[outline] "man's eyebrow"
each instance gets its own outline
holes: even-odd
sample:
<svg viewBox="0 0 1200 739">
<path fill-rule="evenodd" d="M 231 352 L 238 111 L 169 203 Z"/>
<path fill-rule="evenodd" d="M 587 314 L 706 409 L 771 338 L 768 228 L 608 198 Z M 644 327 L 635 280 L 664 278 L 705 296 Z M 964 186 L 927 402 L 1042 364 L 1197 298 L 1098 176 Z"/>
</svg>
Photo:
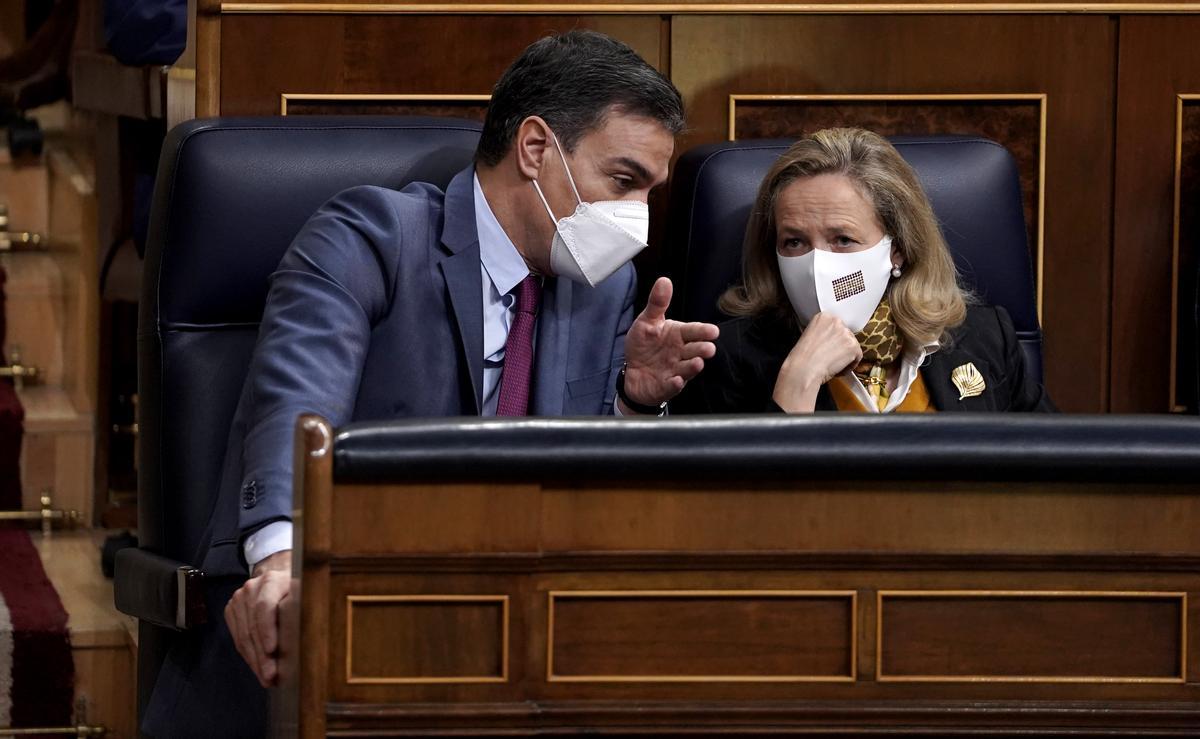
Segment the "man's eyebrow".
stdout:
<svg viewBox="0 0 1200 739">
<path fill-rule="evenodd" d="M 629 157 L 618 157 L 610 161 L 615 164 L 626 167 L 634 172 L 637 177 L 646 182 L 653 181 L 653 177 L 649 171 L 639 162 Z"/>
</svg>

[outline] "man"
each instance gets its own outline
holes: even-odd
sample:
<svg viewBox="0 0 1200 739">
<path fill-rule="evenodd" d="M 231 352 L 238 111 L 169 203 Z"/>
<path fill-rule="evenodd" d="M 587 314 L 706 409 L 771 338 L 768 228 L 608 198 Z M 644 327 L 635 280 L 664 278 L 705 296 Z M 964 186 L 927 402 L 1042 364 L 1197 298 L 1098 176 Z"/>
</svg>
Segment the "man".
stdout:
<svg viewBox="0 0 1200 739">
<path fill-rule="evenodd" d="M 495 87 L 473 167 L 458 174 L 443 193 L 424 183 L 397 192 L 368 186 L 344 191 L 321 208 L 299 233 L 274 274 L 258 341 L 233 428 L 204 570 L 212 574 L 252 573 L 230 600 L 211 640 L 234 645 L 263 687 L 276 683 L 277 611 L 290 586 L 292 437 L 298 414 L 318 412 L 336 425 L 358 420 L 451 415 L 657 414 L 713 354 L 716 326 L 665 320 L 672 284 L 663 277 L 653 286 L 647 308 L 634 320 L 635 275 L 629 259 L 646 244 L 648 192 L 666 181 L 675 135 L 684 127 L 682 100 L 673 85 L 622 43 L 596 33 L 577 31 L 537 41 L 508 69 Z M 262 725 L 262 692 L 251 683 L 225 694 L 244 708 L 225 707 L 238 723 L 220 722 L 220 731 L 257 731 Z M 145 724 L 148 732 L 177 735 L 198 729 L 171 725 L 172 714 L 155 709 L 159 685 Z M 208 667 L 201 667 L 176 690 L 200 700 L 193 684 Z M 232 665 L 219 679 L 236 682 L 249 676 L 244 665 Z M 218 666 L 220 660 L 200 656 L 195 664 Z"/>
</svg>

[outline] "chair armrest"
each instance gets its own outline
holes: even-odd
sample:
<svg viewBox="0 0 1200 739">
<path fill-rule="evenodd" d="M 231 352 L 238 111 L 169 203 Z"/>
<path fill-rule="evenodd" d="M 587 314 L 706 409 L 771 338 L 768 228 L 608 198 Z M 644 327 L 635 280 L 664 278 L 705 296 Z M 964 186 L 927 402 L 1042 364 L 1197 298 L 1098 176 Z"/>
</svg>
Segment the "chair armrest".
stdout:
<svg viewBox="0 0 1200 739">
<path fill-rule="evenodd" d="M 118 552 L 115 559 L 114 584 L 114 599 L 117 609 L 126 614 L 162 627 L 182 631 L 208 622 L 204 594 L 204 573 L 198 569 L 141 549 L 127 548 Z"/>
</svg>

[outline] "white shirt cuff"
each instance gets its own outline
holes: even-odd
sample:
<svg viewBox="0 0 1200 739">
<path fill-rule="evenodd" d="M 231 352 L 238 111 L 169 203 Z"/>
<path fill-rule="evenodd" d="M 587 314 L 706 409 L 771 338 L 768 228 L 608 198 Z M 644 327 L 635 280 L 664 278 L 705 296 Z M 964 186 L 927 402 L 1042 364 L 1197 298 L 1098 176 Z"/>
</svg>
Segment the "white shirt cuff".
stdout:
<svg viewBox="0 0 1200 739">
<path fill-rule="evenodd" d="M 258 563 L 275 553 L 293 548 L 293 524 L 289 521 L 274 521 L 246 537 L 244 544 L 244 554 L 251 573 Z"/>
</svg>

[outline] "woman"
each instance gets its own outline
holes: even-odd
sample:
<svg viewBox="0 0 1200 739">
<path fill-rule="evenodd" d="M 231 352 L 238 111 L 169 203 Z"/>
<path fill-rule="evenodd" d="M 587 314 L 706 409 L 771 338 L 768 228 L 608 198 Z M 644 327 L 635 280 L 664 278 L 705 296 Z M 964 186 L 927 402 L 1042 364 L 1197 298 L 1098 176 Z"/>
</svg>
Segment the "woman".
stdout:
<svg viewBox="0 0 1200 739">
<path fill-rule="evenodd" d="M 746 413 L 769 411 L 794 413 L 833 410 L 879 413 L 953 411 L 1055 411 L 1041 384 L 1026 375 L 1024 358 L 1005 309 L 975 304 L 958 284 L 955 267 L 928 201 L 912 168 L 884 138 L 861 129 L 828 129 L 799 140 L 776 162 L 761 185 L 746 233 L 743 258 L 743 282 L 721 296 L 720 309 L 736 318 L 722 325 L 716 355 L 671 405 L 673 412 Z"/>
</svg>

